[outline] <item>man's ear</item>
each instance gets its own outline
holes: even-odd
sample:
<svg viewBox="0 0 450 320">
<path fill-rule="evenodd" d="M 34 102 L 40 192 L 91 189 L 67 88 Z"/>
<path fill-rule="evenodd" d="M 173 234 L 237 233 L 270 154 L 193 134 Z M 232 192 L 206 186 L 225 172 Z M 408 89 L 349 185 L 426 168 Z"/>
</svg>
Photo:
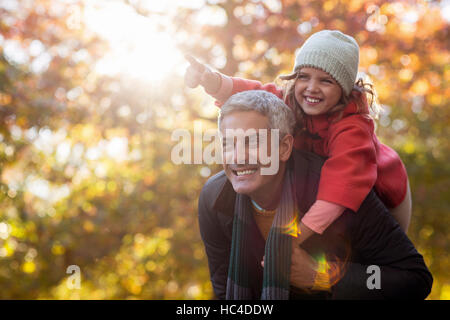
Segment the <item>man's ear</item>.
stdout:
<svg viewBox="0 0 450 320">
<path fill-rule="evenodd" d="M 294 138 L 292 135 L 288 134 L 287 134 L 281 139 L 280 143 L 280 147 L 279 150 L 280 154 L 279 157 L 280 161 L 282 161 L 286 162 L 289 158 L 292 152 L 292 150 L 294 142 Z"/>
</svg>

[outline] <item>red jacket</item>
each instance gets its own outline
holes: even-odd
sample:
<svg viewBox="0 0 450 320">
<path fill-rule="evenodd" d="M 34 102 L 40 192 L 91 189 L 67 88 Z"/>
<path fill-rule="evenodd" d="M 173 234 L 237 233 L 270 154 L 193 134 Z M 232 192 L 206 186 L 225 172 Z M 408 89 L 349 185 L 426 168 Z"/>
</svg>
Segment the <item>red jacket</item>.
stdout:
<svg viewBox="0 0 450 320">
<path fill-rule="evenodd" d="M 316 116 L 307 116 L 306 120 L 308 133 L 295 136 L 294 148 L 309 151 L 328 158 L 322 168 L 317 200 L 324 200 L 357 211 L 370 190 L 374 187 L 381 200 L 389 208 L 394 208 L 402 202 L 406 194 L 407 188 L 407 172 L 399 156 L 394 150 L 379 142 L 374 132 L 374 121 L 363 114 L 357 112 L 356 103 L 350 102 L 344 110 L 342 118 L 336 122 L 336 117 L 331 117 L 327 114 Z M 222 75 L 222 88 L 212 96 L 223 102 L 230 96 L 238 92 L 250 90 L 263 90 L 271 92 L 283 99 L 283 92 L 273 84 L 262 85 L 261 82 Z"/>
</svg>

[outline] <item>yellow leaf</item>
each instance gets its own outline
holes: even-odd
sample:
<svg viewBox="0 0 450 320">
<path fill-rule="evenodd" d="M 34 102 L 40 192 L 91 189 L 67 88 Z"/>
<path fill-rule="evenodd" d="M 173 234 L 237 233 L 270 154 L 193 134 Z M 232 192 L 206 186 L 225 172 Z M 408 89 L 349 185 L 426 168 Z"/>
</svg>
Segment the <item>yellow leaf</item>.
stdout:
<svg viewBox="0 0 450 320">
<path fill-rule="evenodd" d="M 410 154 L 414 153 L 416 149 L 413 143 L 410 142 L 406 143 L 403 147 L 404 151 L 409 154 Z"/>
<path fill-rule="evenodd" d="M 87 232 L 91 232 L 94 231 L 95 227 L 93 223 L 90 221 L 88 220 L 84 222 L 83 227 Z"/>
<path fill-rule="evenodd" d="M 65 250 L 65 249 L 61 244 L 57 243 L 53 245 L 51 250 L 54 255 L 60 255 L 64 254 Z"/>
<path fill-rule="evenodd" d="M 411 69 L 405 68 L 400 70 L 398 75 L 400 80 L 404 82 L 407 82 L 411 80 L 413 76 L 413 73 Z"/>
<path fill-rule="evenodd" d="M 416 81 L 415 81 L 412 87 L 411 86 L 411 91 L 418 95 L 424 95 L 428 92 L 429 88 L 429 85 L 426 79 L 421 79 Z"/>
<path fill-rule="evenodd" d="M 32 273 L 34 272 L 36 268 L 35 263 L 31 261 L 26 261 L 28 262 L 23 263 L 22 267 L 22 271 L 26 273 Z"/>
</svg>

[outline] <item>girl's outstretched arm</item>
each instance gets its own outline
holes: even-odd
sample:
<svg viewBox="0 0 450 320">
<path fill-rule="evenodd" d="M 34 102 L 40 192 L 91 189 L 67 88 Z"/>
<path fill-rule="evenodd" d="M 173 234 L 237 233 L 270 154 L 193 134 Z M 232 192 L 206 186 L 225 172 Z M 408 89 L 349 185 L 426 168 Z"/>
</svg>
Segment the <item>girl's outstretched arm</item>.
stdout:
<svg viewBox="0 0 450 320">
<path fill-rule="evenodd" d="M 217 100 L 216 105 L 220 107 L 229 97 L 236 93 L 251 90 L 262 90 L 270 92 L 283 99 L 283 91 L 273 83 L 263 84 L 259 81 L 251 80 L 235 77 L 230 77 L 221 73 L 213 71 L 203 64 L 198 61 L 190 55 L 186 55 L 185 58 L 189 61 L 190 65 L 186 71 L 185 76 L 185 82 L 188 87 L 194 88 L 199 85 L 203 86 L 207 93 Z"/>
</svg>

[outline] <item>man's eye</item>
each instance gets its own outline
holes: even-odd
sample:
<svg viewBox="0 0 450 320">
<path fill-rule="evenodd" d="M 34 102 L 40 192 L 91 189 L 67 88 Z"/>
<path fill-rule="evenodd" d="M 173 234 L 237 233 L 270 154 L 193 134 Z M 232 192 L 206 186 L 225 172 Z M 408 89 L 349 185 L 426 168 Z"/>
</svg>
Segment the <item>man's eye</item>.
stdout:
<svg viewBox="0 0 450 320">
<path fill-rule="evenodd" d="M 250 141 L 248 145 L 250 148 L 255 148 L 259 145 L 258 144 L 256 140 L 252 141 Z"/>
<path fill-rule="evenodd" d="M 252 148 L 255 148 L 257 146 L 258 142 L 258 141 L 257 137 L 246 137 L 246 145 Z"/>
<path fill-rule="evenodd" d="M 222 145 L 223 147 L 223 149 L 225 149 L 229 150 L 233 148 L 233 143 L 228 141 L 224 141 Z"/>
</svg>

